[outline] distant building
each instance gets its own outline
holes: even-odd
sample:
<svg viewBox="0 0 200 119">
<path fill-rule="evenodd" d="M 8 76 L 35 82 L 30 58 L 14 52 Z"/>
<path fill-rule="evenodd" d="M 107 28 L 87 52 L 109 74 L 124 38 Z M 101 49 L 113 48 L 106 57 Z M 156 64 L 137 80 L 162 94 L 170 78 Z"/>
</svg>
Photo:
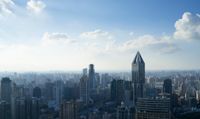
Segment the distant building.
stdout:
<svg viewBox="0 0 200 119">
<path fill-rule="evenodd" d="M 90 112 L 88 116 L 88 119 L 102 119 L 100 115 L 98 114 L 100 113 L 94 112 Z"/>
<path fill-rule="evenodd" d="M 64 100 L 66 101 L 75 100 L 73 99 L 78 99 L 80 94 L 79 84 L 78 86 L 78 84 L 74 84 L 71 86 L 65 86 L 64 89 L 63 94 L 64 92 Z"/>
<path fill-rule="evenodd" d="M 89 86 L 90 88 L 89 87 L 90 91 L 91 91 L 95 89 L 95 71 L 94 66 L 95 65 L 91 64 L 89 66 L 89 76 L 88 74 L 89 78 Z"/>
<path fill-rule="evenodd" d="M 14 119 L 27 119 L 27 118 L 26 114 L 27 116 L 26 109 L 26 103 L 25 99 L 21 98 L 23 99 L 16 99 L 15 104 L 15 115 Z"/>
<path fill-rule="evenodd" d="M 51 82 L 48 82 L 46 83 L 45 84 L 44 94 L 46 100 L 47 98 L 47 101 L 50 101 L 54 99 L 54 94 L 53 96 L 54 92 L 54 84 Z"/>
<path fill-rule="evenodd" d="M 78 107 L 75 101 L 68 101 L 64 102 L 61 106 L 60 115 L 61 119 L 78 119 Z"/>
<path fill-rule="evenodd" d="M 125 105 L 122 101 L 121 106 L 120 105 L 117 109 L 117 119 L 134 119 L 134 109 L 132 108 L 130 108 L 126 106 Z"/>
<path fill-rule="evenodd" d="M 88 104 L 90 96 L 89 87 L 89 83 L 87 75 L 83 75 L 80 80 L 80 99 L 86 104 Z"/>
<path fill-rule="evenodd" d="M 144 90 L 145 78 L 145 63 L 139 52 L 138 51 L 132 63 L 132 75 L 133 91 L 133 104 L 135 105 L 137 101 L 137 98 L 142 98 L 144 94 Z"/>
<path fill-rule="evenodd" d="M 40 105 L 41 101 L 40 103 L 41 100 L 38 98 L 32 98 L 31 103 L 31 119 L 38 119 L 40 115 Z"/>
<path fill-rule="evenodd" d="M 102 74 L 101 77 L 101 88 L 105 88 L 109 86 L 108 85 L 111 81 L 112 79 L 110 75 L 106 73 L 104 74 Z"/>
<path fill-rule="evenodd" d="M 171 95 L 172 93 L 172 80 L 170 79 L 166 79 L 165 81 L 164 79 L 163 89 L 163 93 L 166 93 Z"/>
<path fill-rule="evenodd" d="M 0 119 L 11 119 L 11 115 L 10 104 L 8 102 L 4 101 L 0 101 Z"/>
<path fill-rule="evenodd" d="M 95 87 L 99 87 L 100 85 L 100 77 L 99 73 L 95 73 Z"/>
<path fill-rule="evenodd" d="M 12 87 L 11 81 L 10 78 L 6 77 L 4 77 L 3 79 L 2 77 L 1 84 L 1 99 L 9 103 L 10 105 L 11 101 Z"/>
<path fill-rule="evenodd" d="M 41 89 L 39 87 L 35 87 L 33 90 L 33 97 L 41 98 Z"/>
<path fill-rule="evenodd" d="M 110 119 L 111 115 L 112 114 L 107 113 L 106 111 L 102 116 L 102 119 Z"/>
<path fill-rule="evenodd" d="M 55 92 L 55 96 L 56 102 L 57 107 L 60 107 L 60 105 L 63 99 L 63 94 L 64 86 L 64 82 L 61 80 L 57 80 L 55 83 L 55 90 L 54 88 Z"/>
<path fill-rule="evenodd" d="M 120 80 L 122 79 L 118 80 L 114 79 L 111 83 L 111 100 L 114 101 L 115 101 L 120 104 L 123 100 L 124 102 L 125 95 L 124 80 Z"/>
<path fill-rule="evenodd" d="M 25 115 L 25 119 L 39 119 L 40 113 L 40 109 L 41 99 L 33 97 L 34 98 L 27 97 L 29 98 L 26 98 L 16 99 L 15 104 L 15 114 L 17 118 L 18 116 L 18 119 L 21 119 L 22 116 L 22 119 Z M 22 113 L 23 111 L 23 114 L 18 114 L 21 113 Z M 25 109 L 25 114 L 24 112 Z"/>
<path fill-rule="evenodd" d="M 83 71 L 83 75 L 87 75 L 87 68 L 84 68 Z"/>
<path fill-rule="evenodd" d="M 124 81 L 124 101 L 125 105 L 132 105 L 132 104 L 133 98 L 132 100 L 133 95 L 133 91 L 132 82 L 130 81 Z"/>
<path fill-rule="evenodd" d="M 170 99 L 168 98 L 138 98 L 136 110 L 136 119 L 171 119 L 170 104 Z"/>
</svg>

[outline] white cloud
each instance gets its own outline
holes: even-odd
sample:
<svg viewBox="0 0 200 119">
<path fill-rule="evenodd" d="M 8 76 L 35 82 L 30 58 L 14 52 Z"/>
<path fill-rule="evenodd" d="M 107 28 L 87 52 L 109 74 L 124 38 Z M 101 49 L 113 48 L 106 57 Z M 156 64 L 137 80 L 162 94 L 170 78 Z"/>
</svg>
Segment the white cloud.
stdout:
<svg viewBox="0 0 200 119">
<path fill-rule="evenodd" d="M 136 38 L 129 40 L 123 43 L 121 47 L 119 47 L 121 51 L 130 51 L 142 49 L 147 48 L 153 49 L 153 50 L 155 49 L 160 52 L 163 53 L 171 53 L 177 51 L 179 49 L 176 44 L 174 44 L 171 38 L 172 37 L 167 36 L 159 37 L 158 38 L 151 35 L 142 35 L 144 36 L 140 36 Z"/>
<path fill-rule="evenodd" d="M 200 16 L 197 14 L 193 14 L 189 12 L 185 12 L 182 16 L 182 18 L 176 21 L 175 25 L 176 31 L 174 33 L 174 37 L 175 39 L 190 40 L 199 40 L 200 38 Z"/>
<path fill-rule="evenodd" d="M 82 49 L 87 49 L 88 52 L 91 52 L 96 55 L 97 54 L 115 54 L 119 52 L 128 53 L 130 53 L 136 50 L 147 49 L 152 50 L 159 53 L 173 53 L 179 50 L 178 46 L 174 43 L 174 39 L 170 36 L 166 36 L 156 37 L 152 35 L 144 35 L 130 39 L 131 40 L 122 41 L 119 42 L 120 39 L 115 38 L 114 40 L 113 35 L 111 35 L 111 33 L 103 31 L 104 30 L 94 30 L 96 31 L 86 32 L 85 32 L 81 34 L 81 38 L 94 39 L 101 39 L 99 40 L 83 40 L 85 41 L 87 45 Z"/>
<path fill-rule="evenodd" d="M 181 49 L 174 44 L 165 44 L 166 46 L 162 48 L 161 49 L 161 53 L 169 54 L 172 53 L 176 52 Z"/>
<path fill-rule="evenodd" d="M 45 32 L 42 38 L 43 43 L 44 45 L 48 45 L 61 44 L 59 43 L 63 44 L 67 44 L 76 42 L 77 41 L 72 39 L 65 33 L 50 33 L 46 32 L 46 34 Z"/>
<path fill-rule="evenodd" d="M 29 0 L 27 3 L 27 9 L 34 13 L 40 13 L 46 6 L 46 4 L 41 0 Z"/>
<path fill-rule="evenodd" d="M 0 14 L 1 16 L 4 15 L 2 16 L 7 15 L 13 14 L 13 9 L 15 5 L 15 3 L 11 0 L 0 0 Z"/>
<path fill-rule="evenodd" d="M 91 39 L 95 39 L 96 41 L 96 39 L 101 40 L 112 39 L 112 37 L 110 33 L 105 31 L 103 31 L 99 29 L 96 30 L 88 32 L 85 32 L 81 33 L 80 37 L 81 35 L 81 38 Z"/>
</svg>

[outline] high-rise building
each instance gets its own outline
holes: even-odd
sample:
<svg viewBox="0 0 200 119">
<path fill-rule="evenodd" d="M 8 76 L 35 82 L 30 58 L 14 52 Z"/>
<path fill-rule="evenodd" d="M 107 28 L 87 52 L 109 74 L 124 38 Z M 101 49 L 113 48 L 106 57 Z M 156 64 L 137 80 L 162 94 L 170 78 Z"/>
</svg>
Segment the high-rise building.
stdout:
<svg viewBox="0 0 200 119">
<path fill-rule="evenodd" d="M 134 119 L 134 109 L 126 106 L 125 105 L 122 101 L 121 105 L 117 108 L 117 119 Z"/>
<path fill-rule="evenodd" d="M 26 98 L 25 99 L 25 116 L 26 118 L 24 119 L 39 119 L 40 113 L 40 109 L 41 99 L 40 98 L 32 97 L 33 98 L 28 97 Z M 21 104 L 20 104 L 23 108 L 22 104 L 23 105 L 23 99 L 22 101 L 21 99 L 22 102 L 20 102 Z"/>
<path fill-rule="evenodd" d="M 138 98 L 136 109 L 136 119 L 171 119 L 170 104 L 170 99 L 168 98 Z"/>
<path fill-rule="evenodd" d="M 35 87 L 33 90 L 33 97 L 41 98 L 41 89 L 39 87 Z"/>
<path fill-rule="evenodd" d="M 40 101 L 42 101 L 38 98 L 32 98 L 31 105 L 31 119 L 39 119 L 40 113 Z"/>
<path fill-rule="evenodd" d="M 57 80 L 55 83 L 55 95 L 56 103 L 57 107 L 60 107 L 61 102 L 62 104 L 63 96 L 64 82 L 61 80 Z"/>
<path fill-rule="evenodd" d="M 100 85 L 100 77 L 99 73 L 95 73 L 95 87 L 99 87 Z"/>
<path fill-rule="evenodd" d="M 0 101 L 0 119 L 11 119 L 11 115 L 10 104 L 6 101 Z"/>
<path fill-rule="evenodd" d="M 138 51 L 132 63 L 132 75 L 133 91 L 133 104 L 135 105 L 137 101 L 137 98 L 139 98 L 143 97 L 144 90 L 145 78 L 145 63 L 139 52 Z"/>
<path fill-rule="evenodd" d="M 88 104 L 90 96 L 89 87 L 89 83 L 87 75 L 83 75 L 80 80 L 80 99 L 86 104 Z"/>
<path fill-rule="evenodd" d="M 89 66 L 89 84 L 90 90 L 91 92 L 94 88 L 95 90 L 95 71 L 94 66 L 95 65 L 91 64 Z"/>
<path fill-rule="evenodd" d="M 78 106 L 75 101 L 68 101 L 64 102 L 61 106 L 60 115 L 61 119 L 77 119 L 78 115 Z"/>
<path fill-rule="evenodd" d="M 103 74 L 101 76 L 101 88 L 105 88 L 109 86 L 110 82 L 112 81 L 112 77 L 107 73 Z"/>
<path fill-rule="evenodd" d="M 125 95 L 125 93 L 124 90 L 125 92 L 124 87 L 124 80 L 118 79 L 120 80 L 116 80 L 114 79 L 111 83 L 111 100 L 115 101 L 120 104 L 123 100 L 124 102 Z"/>
<path fill-rule="evenodd" d="M 49 82 L 45 83 L 45 88 L 44 92 L 45 90 L 44 95 L 47 100 L 48 101 L 53 100 L 54 96 L 53 97 L 54 88 L 54 84 L 52 82 Z"/>
<path fill-rule="evenodd" d="M 172 93 L 172 80 L 170 79 L 166 79 L 164 80 L 163 89 L 163 93 L 166 93 L 171 95 Z"/>
<path fill-rule="evenodd" d="M 22 99 L 16 99 L 15 102 L 15 115 L 14 119 L 27 119 L 26 114 L 26 103 L 25 99 L 21 98 Z"/>
<path fill-rule="evenodd" d="M 84 68 L 83 71 L 83 75 L 87 75 L 87 68 Z"/>
<path fill-rule="evenodd" d="M 133 95 L 133 91 L 132 82 L 130 81 L 124 81 L 124 90 L 125 88 L 124 93 L 124 101 L 125 105 L 131 105 L 133 100 L 132 99 Z"/>
<path fill-rule="evenodd" d="M 11 99 L 12 89 L 11 82 L 10 78 L 6 77 L 4 77 L 3 79 L 2 77 L 1 84 L 1 99 L 9 103 L 10 104 L 11 103 Z"/>
</svg>

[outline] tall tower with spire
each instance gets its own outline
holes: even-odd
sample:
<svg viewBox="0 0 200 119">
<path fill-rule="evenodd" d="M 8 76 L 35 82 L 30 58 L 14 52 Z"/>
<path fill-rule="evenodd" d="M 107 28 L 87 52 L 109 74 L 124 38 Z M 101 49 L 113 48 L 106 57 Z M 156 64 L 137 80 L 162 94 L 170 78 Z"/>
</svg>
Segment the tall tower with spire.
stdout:
<svg viewBox="0 0 200 119">
<path fill-rule="evenodd" d="M 142 99 L 144 91 L 145 77 L 145 62 L 143 60 L 143 58 L 142 58 L 140 53 L 138 51 L 132 63 L 132 75 L 133 91 L 133 104 L 135 105 L 137 101 L 137 99 L 141 97 Z"/>
</svg>

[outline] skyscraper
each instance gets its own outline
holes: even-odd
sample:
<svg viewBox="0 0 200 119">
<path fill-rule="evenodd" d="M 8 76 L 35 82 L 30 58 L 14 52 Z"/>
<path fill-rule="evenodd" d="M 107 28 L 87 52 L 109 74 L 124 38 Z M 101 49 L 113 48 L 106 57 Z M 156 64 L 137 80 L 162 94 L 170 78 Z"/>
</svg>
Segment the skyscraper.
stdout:
<svg viewBox="0 0 200 119">
<path fill-rule="evenodd" d="M 33 97 L 41 98 L 41 89 L 39 87 L 35 87 L 33 90 Z"/>
<path fill-rule="evenodd" d="M 80 80 L 80 98 L 86 105 L 88 103 L 90 95 L 88 94 L 90 94 L 88 88 L 89 90 L 89 84 L 88 86 L 89 83 L 87 75 L 83 75 Z"/>
<path fill-rule="evenodd" d="M 0 101 L 0 119 L 11 119 L 10 105 L 10 104 L 5 101 Z"/>
<path fill-rule="evenodd" d="M 61 106 L 60 115 L 61 119 L 77 119 L 78 115 L 78 107 L 75 101 L 68 101 L 64 102 Z"/>
<path fill-rule="evenodd" d="M 111 100 L 114 101 L 116 101 L 119 105 L 123 100 L 124 102 L 124 80 L 119 79 L 117 80 L 114 79 L 111 83 Z"/>
<path fill-rule="evenodd" d="M 83 75 L 87 75 L 87 68 L 84 68 L 83 71 Z"/>
<path fill-rule="evenodd" d="M 145 82 L 145 63 L 139 52 L 138 51 L 132 63 L 132 75 L 133 91 L 133 103 L 135 106 L 137 99 L 138 98 L 143 97 L 144 86 Z"/>
<path fill-rule="evenodd" d="M 164 79 L 163 89 L 163 93 L 166 93 L 171 95 L 172 93 L 172 83 L 171 79 L 166 79 L 165 81 Z"/>
<path fill-rule="evenodd" d="M 4 77 L 3 79 L 2 77 L 1 84 L 1 99 L 5 101 L 10 104 L 11 102 L 11 97 L 12 89 L 11 82 L 10 78 L 6 77 Z"/>
<path fill-rule="evenodd" d="M 55 83 L 55 94 L 56 104 L 59 108 L 60 106 L 60 105 L 63 99 L 63 94 L 64 82 L 61 80 L 57 80 Z"/>
<path fill-rule="evenodd" d="M 89 83 L 90 91 L 94 89 L 95 87 L 95 73 L 94 66 L 95 65 L 91 64 L 89 66 Z"/>
<path fill-rule="evenodd" d="M 31 101 L 31 119 L 39 119 L 40 112 L 39 108 L 40 110 L 40 105 L 39 105 L 41 100 L 38 98 L 33 97 Z"/>
<path fill-rule="evenodd" d="M 22 99 L 16 99 L 15 102 L 15 115 L 14 119 L 27 119 L 26 114 L 26 102 L 24 98 L 20 98 Z"/>
<path fill-rule="evenodd" d="M 91 64 L 89 66 L 89 76 L 88 74 L 89 78 L 88 76 L 89 80 L 89 89 L 90 97 L 93 98 L 95 97 L 96 93 L 96 84 L 95 73 L 94 66 L 95 65 Z"/>
</svg>

